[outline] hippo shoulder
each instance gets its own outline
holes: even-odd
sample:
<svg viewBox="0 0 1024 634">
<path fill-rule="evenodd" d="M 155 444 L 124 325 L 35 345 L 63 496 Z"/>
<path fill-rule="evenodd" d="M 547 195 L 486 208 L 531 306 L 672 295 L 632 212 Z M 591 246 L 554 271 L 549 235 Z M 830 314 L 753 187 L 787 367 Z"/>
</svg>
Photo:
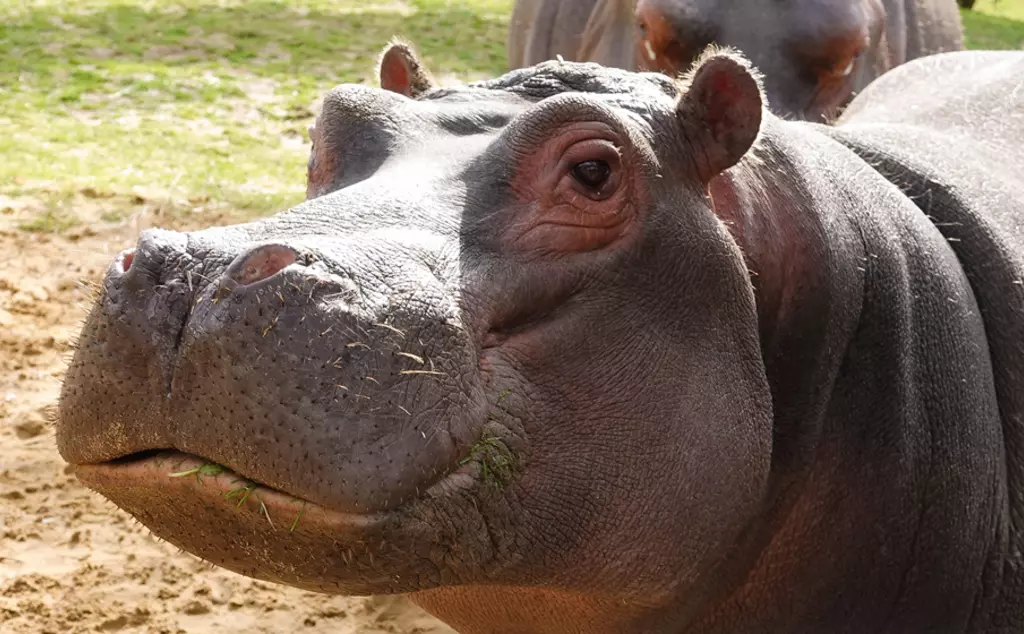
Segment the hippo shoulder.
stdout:
<svg viewBox="0 0 1024 634">
<path fill-rule="evenodd" d="M 1024 364 L 1020 341 L 1024 341 L 1024 52 L 968 52 L 937 55 L 911 62 L 887 74 L 862 93 L 834 126 L 819 128 L 850 148 L 912 200 L 945 237 L 969 280 L 984 322 L 1007 454 L 1006 494 L 1009 500 L 1019 500 L 1024 487 Z M 1015 534 L 1007 537 L 1017 554 L 1024 539 Z M 1007 502 L 1011 515 L 1024 511 L 1019 502 Z M 1019 576 L 1012 585 L 1023 583 Z"/>
<path fill-rule="evenodd" d="M 989 273 L 1000 269 L 1017 282 L 1016 311 L 1024 307 L 1024 291 L 1019 282 L 1024 276 L 1024 73 L 1024 52 L 1002 51 L 973 51 L 940 54 L 916 60 L 887 73 L 855 99 L 833 127 L 820 126 L 821 130 L 851 148 L 908 195 L 931 218 L 951 242 L 969 273 L 977 266 L 976 292 L 983 291 L 980 268 Z M 994 304 L 1005 306 L 1005 297 L 992 297 Z"/>
</svg>

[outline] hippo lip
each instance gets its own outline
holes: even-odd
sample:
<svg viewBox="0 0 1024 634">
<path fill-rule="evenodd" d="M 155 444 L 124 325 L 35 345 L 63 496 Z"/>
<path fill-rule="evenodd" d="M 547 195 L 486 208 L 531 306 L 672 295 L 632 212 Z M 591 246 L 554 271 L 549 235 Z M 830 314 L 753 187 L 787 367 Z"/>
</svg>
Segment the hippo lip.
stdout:
<svg viewBox="0 0 1024 634">
<path fill-rule="evenodd" d="M 406 547 L 432 543 L 433 529 L 422 522 L 410 524 L 402 519 L 417 507 L 462 491 L 475 480 L 473 463 L 462 464 L 424 492 L 422 496 L 385 511 L 359 514 L 334 510 L 252 481 L 198 456 L 174 450 L 137 452 L 107 462 L 74 464 L 73 471 L 83 483 L 130 514 L 160 539 L 233 572 L 267 581 L 330 594 L 365 594 L 404 592 L 413 588 L 400 585 L 418 580 L 417 557 L 410 557 Z"/>
<path fill-rule="evenodd" d="M 194 504 L 207 508 L 217 505 L 244 513 L 256 513 L 272 527 L 290 532 L 311 522 L 321 530 L 370 528 L 386 519 L 400 508 L 367 513 L 355 513 L 335 510 L 263 484 L 234 472 L 230 468 L 195 455 L 172 449 L 141 451 L 104 462 L 72 465 L 74 475 L 87 486 L 121 506 L 126 497 L 134 499 L 172 497 L 183 505 Z M 433 497 L 450 488 L 453 480 L 470 477 L 471 465 L 465 464 L 450 472 L 425 491 L 425 497 Z"/>
<path fill-rule="evenodd" d="M 227 467 L 198 456 L 175 450 L 150 450 L 135 453 L 105 462 L 73 465 L 73 472 L 84 484 L 111 499 L 117 500 L 123 496 L 145 495 L 149 489 L 152 496 L 174 496 L 181 500 L 186 495 L 205 505 L 220 504 L 239 511 L 258 512 L 271 526 L 283 522 L 286 516 L 290 516 L 284 527 L 294 531 L 309 510 L 316 509 L 316 519 L 312 520 L 325 525 L 354 527 L 367 526 L 383 518 L 386 512 L 362 514 L 333 510 L 239 475 Z"/>
</svg>

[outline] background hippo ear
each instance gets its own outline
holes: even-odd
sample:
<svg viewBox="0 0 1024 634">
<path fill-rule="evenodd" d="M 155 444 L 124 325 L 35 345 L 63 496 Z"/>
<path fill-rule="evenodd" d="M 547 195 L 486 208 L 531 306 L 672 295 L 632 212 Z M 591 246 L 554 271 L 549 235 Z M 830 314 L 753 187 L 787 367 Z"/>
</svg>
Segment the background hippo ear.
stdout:
<svg viewBox="0 0 1024 634">
<path fill-rule="evenodd" d="M 410 44 L 396 39 L 391 42 L 384 50 L 380 58 L 379 67 L 379 75 L 381 88 L 415 98 L 435 87 L 434 81 L 418 57 Z"/>
<path fill-rule="evenodd" d="M 737 163 L 754 144 L 759 134 L 765 102 L 762 83 L 758 72 L 737 52 L 727 49 L 709 48 L 683 80 L 677 112 L 693 151 L 699 177 L 704 182 L 710 181 L 715 175 Z"/>
</svg>

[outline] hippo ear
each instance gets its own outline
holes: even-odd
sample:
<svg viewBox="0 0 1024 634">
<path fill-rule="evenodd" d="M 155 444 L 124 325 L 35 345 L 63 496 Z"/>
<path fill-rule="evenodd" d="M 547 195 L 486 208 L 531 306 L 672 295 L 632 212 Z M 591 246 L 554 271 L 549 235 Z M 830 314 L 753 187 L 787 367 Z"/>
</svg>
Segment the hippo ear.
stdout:
<svg viewBox="0 0 1024 634">
<path fill-rule="evenodd" d="M 754 144 L 759 134 L 765 100 L 760 76 L 741 55 L 731 50 L 710 48 L 704 54 L 684 80 L 677 110 L 686 137 L 693 151 L 699 177 L 705 183 L 721 172 L 736 164 Z"/>
<path fill-rule="evenodd" d="M 380 58 L 379 67 L 379 75 L 381 88 L 404 95 L 408 97 L 415 98 L 435 87 L 435 83 L 410 44 L 396 39 L 391 42 L 384 50 Z"/>
</svg>

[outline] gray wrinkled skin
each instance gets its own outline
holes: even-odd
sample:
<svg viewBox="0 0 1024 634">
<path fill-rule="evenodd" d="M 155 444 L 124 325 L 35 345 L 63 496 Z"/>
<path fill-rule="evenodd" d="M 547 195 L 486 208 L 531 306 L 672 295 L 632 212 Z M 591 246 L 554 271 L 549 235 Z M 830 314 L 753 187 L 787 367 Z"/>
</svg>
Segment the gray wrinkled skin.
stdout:
<svg viewBox="0 0 1024 634">
<path fill-rule="evenodd" d="M 386 519 L 329 533 L 323 524 L 292 536 L 213 504 L 178 497 L 188 516 L 160 511 L 162 500 L 109 484 L 105 493 L 167 541 L 244 574 L 328 593 L 405 593 L 464 634 L 833 632 L 992 634 L 1024 628 L 1020 534 L 1024 357 L 1024 118 L 1024 53 L 956 53 L 908 63 L 861 93 L 835 127 L 781 120 L 764 111 L 754 78 L 737 57 L 721 52 L 707 56 L 687 84 L 588 64 L 550 62 L 466 86 L 428 89 L 412 98 L 359 86 L 339 86 L 328 95 L 313 134 L 308 201 L 263 221 L 190 233 L 146 232 L 129 263 L 113 262 L 63 385 L 57 444 L 69 463 L 94 464 L 146 450 L 172 448 L 216 461 L 234 472 L 330 510 Z M 615 193 L 561 217 L 547 182 L 562 183 L 561 140 L 568 133 L 611 138 L 619 158 Z M 482 436 L 499 438 L 516 458 L 509 472 L 464 468 Z M 293 263 L 253 282 L 253 264 L 268 254 L 295 254 Z M 616 220 L 614 234 L 591 231 L 596 217 Z M 923 90 L 940 70 L 949 88 Z"/>
</svg>

